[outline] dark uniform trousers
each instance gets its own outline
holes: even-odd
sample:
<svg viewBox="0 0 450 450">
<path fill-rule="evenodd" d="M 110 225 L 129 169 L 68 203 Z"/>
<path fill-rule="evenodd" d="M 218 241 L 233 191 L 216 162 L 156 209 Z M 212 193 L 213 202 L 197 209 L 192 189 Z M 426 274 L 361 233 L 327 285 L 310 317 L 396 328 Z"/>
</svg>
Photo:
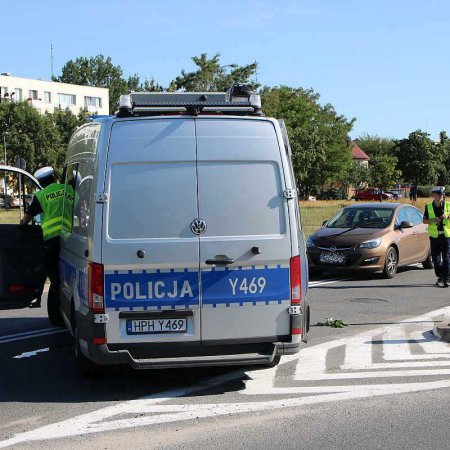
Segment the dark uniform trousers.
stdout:
<svg viewBox="0 0 450 450">
<path fill-rule="evenodd" d="M 432 261 L 433 259 L 435 273 L 438 278 L 442 278 L 445 282 L 449 277 L 450 249 L 450 238 L 446 238 L 444 234 L 440 234 L 437 238 L 430 237 L 430 242 Z"/>
<path fill-rule="evenodd" d="M 43 261 L 46 271 L 48 277 L 50 281 L 50 285 L 48 297 L 57 298 L 59 294 L 59 287 L 60 283 L 59 274 L 59 236 L 44 241 L 44 254 Z"/>
</svg>

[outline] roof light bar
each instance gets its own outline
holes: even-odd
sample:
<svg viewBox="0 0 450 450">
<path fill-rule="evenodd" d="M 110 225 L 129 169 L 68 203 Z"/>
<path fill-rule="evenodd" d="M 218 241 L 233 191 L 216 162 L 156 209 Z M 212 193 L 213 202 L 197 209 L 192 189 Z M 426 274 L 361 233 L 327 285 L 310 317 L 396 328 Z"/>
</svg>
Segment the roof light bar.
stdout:
<svg viewBox="0 0 450 450">
<path fill-rule="evenodd" d="M 261 99 L 259 95 L 254 92 L 251 86 L 240 84 L 234 86 L 225 92 L 176 93 L 168 92 L 138 92 L 120 96 L 117 115 L 119 117 L 148 114 L 149 115 L 155 115 L 166 112 L 185 113 L 193 115 L 197 115 L 203 112 L 215 112 L 224 114 L 228 114 L 262 115 L 261 106 Z"/>
</svg>

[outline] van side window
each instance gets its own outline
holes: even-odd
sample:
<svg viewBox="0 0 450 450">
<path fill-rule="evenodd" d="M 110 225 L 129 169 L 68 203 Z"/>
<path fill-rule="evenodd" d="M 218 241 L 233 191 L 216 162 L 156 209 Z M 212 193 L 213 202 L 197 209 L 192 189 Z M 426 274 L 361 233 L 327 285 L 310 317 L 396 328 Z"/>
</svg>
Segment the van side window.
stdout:
<svg viewBox="0 0 450 450">
<path fill-rule="evenodd" d="M 63 206 L 63 229 L 65 232 L 72 233 L 74 224 L 74 208 L 77 201 L 76 196 L 77 184 L 79 184 L 78 177 L 79 179 L 78 170 L 78 163 L 74 163 L 64 168 L 65 174 L 65 178 L 64 182 L 65 186 L 65 194 Z"/>
</svg>

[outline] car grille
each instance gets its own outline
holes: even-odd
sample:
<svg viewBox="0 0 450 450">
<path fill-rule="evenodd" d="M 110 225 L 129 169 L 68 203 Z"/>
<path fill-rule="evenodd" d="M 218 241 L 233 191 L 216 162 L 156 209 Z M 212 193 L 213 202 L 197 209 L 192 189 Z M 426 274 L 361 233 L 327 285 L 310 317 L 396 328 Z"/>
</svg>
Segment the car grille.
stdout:
<svg viewBox="0 0 450 450">
<path fill-rule="evenodd" d="M 320 250 L 327 251 L 347 251 L 352 250 L 352 247 L 346 246 L 332 245 L 330 246 L 318 246 L 316 247 Z"/>
</svg>

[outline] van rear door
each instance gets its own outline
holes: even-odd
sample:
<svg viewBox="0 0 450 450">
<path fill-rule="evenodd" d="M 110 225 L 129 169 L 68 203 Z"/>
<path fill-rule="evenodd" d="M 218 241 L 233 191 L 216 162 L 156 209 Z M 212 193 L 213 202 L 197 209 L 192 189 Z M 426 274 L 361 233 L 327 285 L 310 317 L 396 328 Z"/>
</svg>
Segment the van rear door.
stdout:
<svg viewBox="0 0 450 450">
<path fill-rule="evenodd" d="M 199 280 L 199 239 L 190 230 L 190 223 L 198 217 L 197 199 L 196 151 L 194 119 L 140 119 L 117 121 L 112 127 L 108 157 L 105 187 L 108 199 L 104 212 L 104 226 L 102 254 L 105 276 L 105 303 L 109 321 L 106 325 L 106 335 L 108 343 L 177 342 L 183 341 L 200 342 Z"/>
<path fill-rule="evenodd" d="M 281 153 L 274 124 L 270 120 L 204 117 L 196 119 L 197 145 L 199 218 L 203 221 L 203 228 L 200 232 L 200 256 L 202 311 L 202 343 L 223 343 L 226 339 L 236 343 L 256 341 L 273 342 L 290 335 L 290 319 L 288 308 L 290 303 L 289 270 L 291 251 L 288 204 L 283 195 L 285 184 Z"/>
</svg>

